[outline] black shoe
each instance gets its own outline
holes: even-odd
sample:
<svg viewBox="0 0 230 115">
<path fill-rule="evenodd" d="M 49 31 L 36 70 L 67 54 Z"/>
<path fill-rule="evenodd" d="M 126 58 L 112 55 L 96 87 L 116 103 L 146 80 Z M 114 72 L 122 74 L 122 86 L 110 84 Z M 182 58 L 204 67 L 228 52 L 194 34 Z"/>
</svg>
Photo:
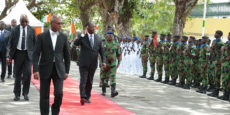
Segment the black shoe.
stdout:
<svg viewBox="0 0 230 115">
<path fill-rule="evenodd" d="M 169 79 L 164 79 L 166 80 L 161 83 L 168 84 L 169 83 Z"/>
<path fill-rule="evenodd" d="M 190 84 L 186 84 L 186 86 L 185 84 L 183 88 L 186 89 L 190 89 Z"/>
<path fill-rule="evenodd" d="M 195 88 L 199 88 L 200 87 L 200 83 L 194 83 L 193 87 Z"/>
<path fill-rule="evenodd" d="M 213 92 L 215 90 L 215 86 L 214 85 L 210 85 L 210 87 L 206 90 L 209 92 Z"/>
<path fill-rule="evenodd" d="M 24 95 L 24 100 L 29 101 L 29 99 L 28 95 Z"/>
<path fill-rule="evenodd" d="M 19 96 L 15 96 L 14 101 L 19 101 L 20 99 L 20 97 Z"/>
<path fill-rule="evenodd" d="M 161 82 L 162 80 L 162 78 L 158 78 L 158 79 L 154 81 L 158 82 Z"/>
<path fill-rule="evenodd" d="M 5 82 L 4 78 L 3 80 L 2 78 L 2 82 Z"/>
<path fill-rule="evenodd" d="M 223 96 L 218 97 L 219 99 L 224 100 L 229 100 L 229 92 L 224 91 Z"/>
<path fill-rule="evenodd" d="M 86 103 L 90 103 L 92 102 L 88 99 L 86 99 Z"/>
<path fill-rule="evenodd" d="M 184 83 L 180 83 L 175 86 L 183 88 L 184 87 Z"/>
<path fill-rule="evenodd" d="M 197 92 L 201 93 L 206 94 L 207 87 L 203 86 L 201 88 L 196 91 Z"/>
<path fill-rule="evenodd" d="M 140 76 L 140 78 L 146 78 L 146 77 L 145 73 L 144 75 Z"/>
<path fill-rule="evenodd" d="M 114 97 L 118 95 L 118 92 L 116 91 L 116 87 L 117 86 L 113 85 L 111 87 L 111 97 Z"/>
<path fill-rule="evenodd" d="M 81 98 L 80 102 L 82 106 L 83 105 L 86 103 L 86 99 L 85 98 Z"/>
<path fill-rule="evenodd" d="M 219 90 L 215 89 L 212 93 L 208 94 L 208 96 L 214 97 L 218 97 L 219 95 Z"/>
<path fill-rule="evenodd" d="M 151 77 L 147 78 L 149 80 L 154 80 L 154 78 L 151 74 Z"/>
<path fill-rule="evenodd" d="M 170 85 L 176 85 L 176 80 L 172 80 L 169 84 Z"/>
</svg>

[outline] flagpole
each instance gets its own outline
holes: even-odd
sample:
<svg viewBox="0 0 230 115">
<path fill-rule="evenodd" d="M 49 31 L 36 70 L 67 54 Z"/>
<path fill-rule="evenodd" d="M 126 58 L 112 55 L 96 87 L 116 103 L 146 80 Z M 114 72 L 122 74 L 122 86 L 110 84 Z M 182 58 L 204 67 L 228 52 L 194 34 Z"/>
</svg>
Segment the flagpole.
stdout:
<svg viewBox="0 0 230 115">
<path fill-rule="evenodd" d="M 205 32 L 205 22 L 207 10 L 207 0 L 205 0 L 204 5 L 203 19 L 202 32 L 202 36 L 204 36 Z"/>
</svg>

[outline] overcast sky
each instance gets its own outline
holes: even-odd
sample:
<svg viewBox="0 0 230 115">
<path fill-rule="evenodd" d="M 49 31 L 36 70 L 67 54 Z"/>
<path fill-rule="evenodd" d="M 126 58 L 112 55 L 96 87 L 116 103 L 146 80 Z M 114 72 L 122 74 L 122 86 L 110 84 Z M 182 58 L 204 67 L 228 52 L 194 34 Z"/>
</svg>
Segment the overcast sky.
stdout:
<svg viewBox="0 0 230 115">
<path fill-rule="evenodd" d="M 211 0 L 211 2 L 216 3 L 226 2 L 230 2 L 230 0 Z"/>
</svg>

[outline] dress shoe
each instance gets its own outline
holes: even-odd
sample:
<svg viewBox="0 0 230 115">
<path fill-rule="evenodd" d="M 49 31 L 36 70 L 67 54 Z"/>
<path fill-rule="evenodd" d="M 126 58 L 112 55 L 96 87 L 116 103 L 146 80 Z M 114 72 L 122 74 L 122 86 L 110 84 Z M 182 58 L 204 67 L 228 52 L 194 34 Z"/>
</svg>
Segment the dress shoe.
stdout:
<svg viewBox="0 0 230 115">
<path fill-rule="evenodd" d="M 86 103 L 90 103 L 92 102 L 88 99 L 86 99 Z"/>
<path fill-rule="evenodd" d="M 215 89 L 212 93 L 208 94 L 208 96 L 214 97 L 218 97 L 219 95 L 219 90 Z"/>
<path fill-rule="evenodd" d="M 4 78 L 3 80 L 2 78 L 2 82 L 5 82 Z"/>
<path fill-rule="evenodd" d="M 80 102 L 82 106 L 83 105 L 86 103 L 86 99 L 85 98 L 81 98 Z"/>
<path fill-rule="evenodd" d="M 20 99 L 20 97 L 19 96 L 15 96 L 14 101 L 19 101 Z"/>
<path fill-rule="evenodd" d="M 102 87 L 102 91 L 101 95 L 105 96 L 106 94 L 106 87 Z"/>
<path fill-rule="evenodd" d="M 29 99 L 28 95 L 24 95 L 24 100 L 29 101 Z"/>
<path fill-rule="evenodd" d="M 9 76 L 6 78 L 10 79 L 11 77 L 11 75 L 7 75 Z"/>
</svg>

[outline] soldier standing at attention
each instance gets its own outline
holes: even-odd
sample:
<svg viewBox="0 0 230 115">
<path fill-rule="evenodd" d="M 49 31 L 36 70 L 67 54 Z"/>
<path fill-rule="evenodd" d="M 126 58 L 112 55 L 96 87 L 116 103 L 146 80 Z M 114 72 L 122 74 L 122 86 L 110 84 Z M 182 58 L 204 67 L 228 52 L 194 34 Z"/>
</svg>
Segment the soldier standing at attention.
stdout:
<svg viewBox="0 0 230 115">
<path fill-rule="evenodd" d="M 222 80 L 223 94 L 224 92 L 223 96 L 220 96 L 219 99 L 225 100 L 229 100 L 230 102 L 229 98 L 230 100 L 229 96 L 230 97 L 229 93 L 230 91 L 230 31 L 228 35 L 228 40 L 225 44 L 223 49 L 222 64 L 222 69 L 223 71 L 222 76 Z"/>
<path fill-rule="evenodd" d="M 202 85 L 197 92 L 206 94 L 206 92 L 208 84 L 208 75 L 207 71 L 208 69 L 208 65 L 210 54 L 210 48 L 207 44 L 208 37 L 207 36 L 203 36 L 202 39 L 202 43 L 200 47 L 200 53 L 199 60 L 199 64 L 201 72 L 201 76 L 202 82 L 201 80 Z"/>
<path fill-rule="evenodd" d="M 178 70 L 179 78 L 179 82 L 178 87 L 184 87 L 185 83 L 185 72 L 184 68 L 185 66 L 184 61 L 184 57 L 183 53 L 186 47 L 186 43 L 188 39 L 188 37 L 186 36 L 182 36 L 182 38 L 179 48 L 177 50 L 177 54 L 179 57 Z"/>
<path fill-rule="evenodd" d="M 213 57 L 213 63 L 215 66 L 215 73 L 214 80 L 215 90 L 210 94 L 207 95 L 214 97 L 218 97 L 220 88 L 220 84 L 221 70 L 221 57 L 222 55 L 221 50 L 224 44 L 223 43 L 221 39 L 221 38 L 223 34 L 223 32 L 219 30 L 217 30 L 215 34 L 215 38 L 216 38 L 213 42 L 211 46 L 211 54 Z"/>
<path fill-rule="evenodd" d="M 178 63 L 177 60 L 177 53 L 176 51 L 179 46 L 179 44 L 180 36 L 174 36 L 173 39 L 173 43 L 171 48 L 170 49 L 170 60 L 171 62 L 170 69 L 171 67 L 170 72 L 172 80 L 170 83 L 170 85 L 176 85 L 176 81 L 178 77 L 177 64 Z"/>
<path fill-rule="evenodd" d="M 165 81 L 162 83 L 166 83 L 165 84 L 169 82 L 170 74 L 170 49 L 172 45 L 171 40 L 171 34 L 168 34 L 167 36 L 167 40 L 164 46 L 164 53 L 163 58 L 165 70 Z"/>
<path fill-rule="evenodd" d="M 106 37 L 105 45 L 103 46 L 105 50 L 106 64 L 106 65 L 103 69 L 103 76 L 101 77 L 101 81 L 100 83 L 102 87 L 102 95 L 105 95 L 106 91 L 106 86 L 107 86 L 109 81 L 110 81 L 111 89 L 111 97 L 114 97 L 118 95 L 118 92 L 116 90 L 116 71 L 119 66 L 120 62 L 122 58 L 121 56 L 121 52 L 119 44 L 115 41 L 114 36 L 112 32 L 107 32 Z"/>
<path fill-rule="evenodd" d="M 194 62 L 196 60 L 194 60 L 196 53 L 196 47 L 194 41 L 195 43 L 195 37 L 191 36 L 190 35 L 189 43 L 184 52 L 184 56 L 185 70 L 186 74 L 185 72 L 186 85 L 183 87 L 186 89 L 190 89 L 191 83 L 192 85 L 192 81 L 194 78 L 195 71 Z"/>
<path fill-rule="evenodd" d="M 157 60 L 157 65 L 158 79 L 157 78 L 156 82 L 161 82 L 162 81 L 162 77 L 163 65 L 163 58 L 164 52 L 165 38 L 166 35 L 165 34 L 161 34 L 160 37 L 160 41 L 157 46 L 156 49 L 157 55 L 156 62 Z"/>
<path fill-rule="evenodd" d="M 145 35 L 142 47 L 141 51 L 141 55 L 142 59 L 141 57 L 142 61 L 143 71 L 143 75 L 139 77 L 142 78 L 146 78 L 147 69 L 148 55 L 148 49 L 149 51 L 148 47 L 148 43 L 149 35 Z"/>
<path fill-rule="evenodd" d="M 153 32 L 152 34 L 152 38 L 153 38 L 149 45 L 149 53 L 150 65 L 151 69 L 150 78 L 149 76 L 148 80 L 154 80 L 155 69 L 156 57 L 156 51 L 155 47 L 157 46 L 154 46 L 154 38 L 157 34 L 157 32 Z"/>
</svg>

